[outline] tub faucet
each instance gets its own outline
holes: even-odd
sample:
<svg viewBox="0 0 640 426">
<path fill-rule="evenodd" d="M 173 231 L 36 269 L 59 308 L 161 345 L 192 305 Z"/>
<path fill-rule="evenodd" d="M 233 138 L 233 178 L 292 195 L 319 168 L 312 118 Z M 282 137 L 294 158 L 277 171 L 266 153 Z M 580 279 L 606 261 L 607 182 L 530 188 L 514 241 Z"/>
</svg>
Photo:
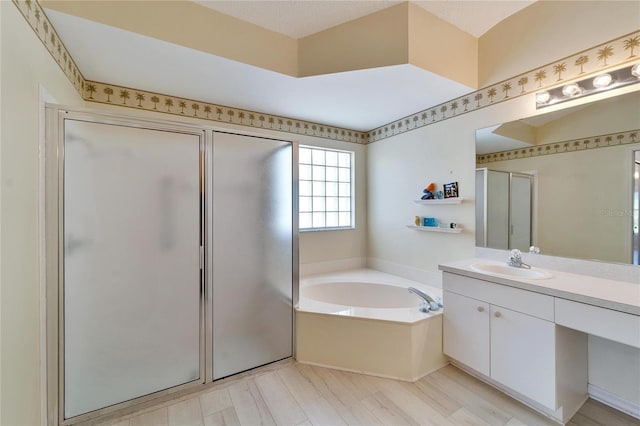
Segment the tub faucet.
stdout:
<svg viewBox="0 0 640 426">
<path fill-rule="evenodd" d="M 442 307 L 442 303 L 422 291 L 417 289 L 413 287 L 409 287 L 408 290 L 411 293 L 415 294 L 424 300 L 420 304 L 419 310 L 422 312 L 437 311 Z"/>
<path fill-rule="evenodd" d="M 510 266 L 518 268 L 522 268 L 531 269 L 531 266 L 527 264 L 522 261 L 522 256 L 521 251 L 517 249 L 512 249 L 514 250 L 511 250 L 507 264 Z"/>
</svg>

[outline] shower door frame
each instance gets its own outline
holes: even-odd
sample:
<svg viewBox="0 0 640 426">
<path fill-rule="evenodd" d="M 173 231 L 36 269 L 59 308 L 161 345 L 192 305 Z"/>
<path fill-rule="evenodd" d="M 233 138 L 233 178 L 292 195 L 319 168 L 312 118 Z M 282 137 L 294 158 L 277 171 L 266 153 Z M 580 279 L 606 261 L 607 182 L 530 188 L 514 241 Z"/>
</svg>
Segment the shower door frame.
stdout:
<svg viewBox="0 0 640 426">
<path fill-rule="evenodd" d="M 51 104 L 45 104 L 45 128 L 44 161 L 41 165 L 44 172 L 44 205 L 40 206 L 41 214 L 44 218 L 44 228 L 41 232 L 41 243 L 44 247 L 45 287 L 45 298 L 46 330 L 43 342 L 46 355 L 45 366 L 46 374 L 42 379 L 46 402 L 46 420 L 48 425 L 66 425 L 90 420 L 122 411 L 122 416 L 139 404 L 156 400 L 161 402 L 176 394 L 181 396 L 202 390 L 213 384 L 213 327 L 212 298 L 213 280 L 211 243 L 213 236 L 212 222 L 213 146 L 213 135 L 215 131 L 281 141 L 290 143 L 292 148 L 291 168 L 292 220 L 292 308 L 292 359 L 296 356 L 295 321 L 295 306 L 298 302 L 299 294 L 298 166 L 299 142 L 277 136 L 200 124 L 193 124 L 176 121 L 146 118 Z M 64 359 L 63 321 L 64 317 L 63 305 L 64 239 L 63 191 L 64 175 L 64 128 L 63 123 L 65 118 L 76 118 L 84 121 L 146 129 L 196 135 L 200 136 L 200 176 L 202 188 L 200 213 L 202 246 L 200 253 L 201 268 L 200 273 L 200 376 L 197 380 L 73 417 L 69 419 L 64 419 Z"/>
<path fill-rule="evenodd" d="M 65 148 L 64 120 L 69 119 L 93 123 L 183 134 L 196 136 L 200 139 L 199 146 L 199 179 L 203 189 L 200 193 L 200 239 L 205 246 L 207 242 L 206 200 L 207 182 L 205 156 L 211 141 L 210 132 L 202 126 L 132 117 L 106 113 L 86 111 L 47 104 L 46 109 L 45 177 L 45 226 L 44 235 L 46 251 L 46 350 L 47 356 L 46 365 L 47 423 L 53 425 L 66 425 L 86 421 L 157 398 L 202 385 L 207 382 L 206 372 L 211 368 L 207 366 L 208 352 L 205 331 L 206 305 L 208 286 L 203 244 L 200 247 L 199 334 L 199 375 L 198 379 L 66 419 L 64 417 L 65 374 L 64 369 L 64 184 Z"/>
</svg>

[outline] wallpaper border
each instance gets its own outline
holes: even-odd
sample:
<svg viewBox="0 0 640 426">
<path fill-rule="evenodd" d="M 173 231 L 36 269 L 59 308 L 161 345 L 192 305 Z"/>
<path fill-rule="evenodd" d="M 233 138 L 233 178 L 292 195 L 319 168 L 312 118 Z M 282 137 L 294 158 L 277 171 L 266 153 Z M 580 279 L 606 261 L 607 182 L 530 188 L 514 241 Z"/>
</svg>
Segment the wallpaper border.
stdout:
<svg viewBox="0 0 640 426">
<path fill-rule="evenodd" d="M 638 136 L 640 129 L 607 134 L 584 138 L 562 141 L 558 142 L 511 150 L 503 151 L 476 156 L 476 164 L 481 165 L 504 161 L 535 157 L 556 154 L 567 153 L 602 148 L 640 143 Z"/>
<path fill-rule="evenodd" d="M 556 86 L 570 80 L 589 74 L 610 69 L 635 60 L 640 52 L 640 29 L 622 36 L 491 85 L 398 119 L 369 131 L 360 131 L 260 112 L 253 111 L 170 95 L 88 80 L 84 77 L 37 0 L 12 0 L 38 37 L 81 96 L 86 101 L 120 106 L 181 116 L 188 116 L 221 123 L 229 123 L 254 128 L 261 128 L 358 144 L 368 144 L 430 125 L 512 99 Z"/>
<path fill-rule="evenodd" d="M 86 101 L 126 107 L 181 116 L 188 116 L 221 123 L 229 123 L 253 128 L 274 130 L 294 134 L 311 136 L 351 143 L 364 144 L 368 143 L 368 132 L 359 131 L 277 115 L 253 111 L 160 93 L 126 87 L 114 84 L 97 82 L 85 79 L 41 6 L 37 0 L 12 0 L 40 40 L 81 96 Z"/>
<path fill-rule="evenodd" d="M 81 96 L 84 89 L 85 79 L 53 26 L 39 3 L 35 0 L 12 0 L 14 4 L 26 20 L 47 50 Z"/>
<path fill-rule="evenodd" d="M 471 112 L 512 99 L 561 85 L 578 77 L 583 78 L 590 74 L 607 70 L 638 59 L 640 52 L 640 29 L 593 47 L 507 79 L 404 117 L 369 131 L 369 143 L 378 141 Z"/>
<path fill-rule="evenodd" d="M 131 88 L 117 85 L 86 80 L 83 98 L 87 101 L 181 116 L 202 119 L 220 123 L 234 124 L 253 128 L 266 129 L 301 135 L 313 136 L 327 139 L 360 144 L 367 144 L 367 133 L 297 119 L 258 112 L 175 96 Z"/>
</svg>

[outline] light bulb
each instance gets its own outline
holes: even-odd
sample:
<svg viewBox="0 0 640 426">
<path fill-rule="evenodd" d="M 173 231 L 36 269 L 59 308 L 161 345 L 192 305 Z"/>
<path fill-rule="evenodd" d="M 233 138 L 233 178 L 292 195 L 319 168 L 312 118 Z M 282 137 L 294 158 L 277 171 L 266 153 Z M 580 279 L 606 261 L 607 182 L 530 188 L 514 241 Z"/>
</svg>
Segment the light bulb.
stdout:
<svg viewBox="0 0 640 426">
<path fill-rule="evenodd" d="M 562 92 L 565 96 L 572 97 L 579 95 L 582 91 L 582 89 L 578 84 L 574 83 L 566 85 L 562 88 Z"/>
<path fill-rule="evenodd" d="M 636 64 L 631 68 L 631 73 L 634 77 L 639 78 L 640 78 L 640 63 Z"/>
<path fill-rule="evenodd" d="M 593 83 L 594 87 L 599 88 L 599 89 L 604 88 L 610 85 L 613 81 L 613 77 L 609 74 L 602 74 L 597 76 L 593 79 Z"/>
<path fill-rule="evenodd" d="M 545 104 L 546 104 L 550 101 L 551 97 L 550 93 L 548 91 L 544 91 L 536 94 L 536 103 L 540 105 Z"/>
</svg>

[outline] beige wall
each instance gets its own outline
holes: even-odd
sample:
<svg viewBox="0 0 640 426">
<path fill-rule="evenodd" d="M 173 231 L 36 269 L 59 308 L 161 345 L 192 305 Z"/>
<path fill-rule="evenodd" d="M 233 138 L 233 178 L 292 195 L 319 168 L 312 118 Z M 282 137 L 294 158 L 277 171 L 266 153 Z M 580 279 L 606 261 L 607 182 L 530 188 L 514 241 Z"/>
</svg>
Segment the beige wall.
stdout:
<svg viewBox="0 0 640 426">
<path fill-rule="evenodd" d="M 1 411 L 0 425 L 40 425 L 40 353 L 39 316 L 40 303 L 38 240 L 38 192 L 39 92 L 41 86 L 61 103 L 80 105 L 84 103 L 13 4 L 4 0 L 1 4 L 1 50 L 2 72 L 0 86 L 2 91 L 0 133 L 1 167 L 0 171 L 2 212 L 0 228 L 2 234 L 0 263 L 1 299 L 0 337 L 1 341 Z"/>
<path fill-rule="evenodd" d="M 465 85 L 472 88 L 478 88 L 478 39 L 430 13 L 413 3 L 408 3 L 408 27 L 409 63 Z"/>
<path fill-rule="evenodd" d="M 536 2 L 493 27 L 479 39 L 479 56 L 478 84 L 482 87 L 536 68 L 592 47 L 611 39 L 636 31 L 639 25 L 640 1 L 549 1 L 543 0 Z M 592 56 L 590 65 L 597 62 Z M 567 67 L 575 67 L 571 62 Z"/>
<path fill-rule="evenodd" d="M 306 76 L 402 64 L 408 63 L 408 44 L 407 3 L 400 4 L 300 39 L 298 40 L 299 76 Z"/>
<path fill-rule="evenodd" d="M 475 222 L 475 129 L 493 124 L 508 117 L 517 118 L 533 113 L 533 99 L 528 95 L 471 113 L 466 114 L 368 145 L 368 221 L 369 227 L 368 256 L 416 268 L 437 272 L 439 263 L 473 256 L 475 244 L 474 230 Z M 420 198 L 422 189 L 430 182 L 437 182 L 439 190 L 445 182 L 458 181 L 460 194 L 465 201 L 458 205 L 417 205 L 412 201 Z M 430 233 L 408 229 L 405 225 L 412 224 L 415 215 L 436 217 L 447 222 L 455 222 L 467 229 L 460 234 Z"/>
</svg>

